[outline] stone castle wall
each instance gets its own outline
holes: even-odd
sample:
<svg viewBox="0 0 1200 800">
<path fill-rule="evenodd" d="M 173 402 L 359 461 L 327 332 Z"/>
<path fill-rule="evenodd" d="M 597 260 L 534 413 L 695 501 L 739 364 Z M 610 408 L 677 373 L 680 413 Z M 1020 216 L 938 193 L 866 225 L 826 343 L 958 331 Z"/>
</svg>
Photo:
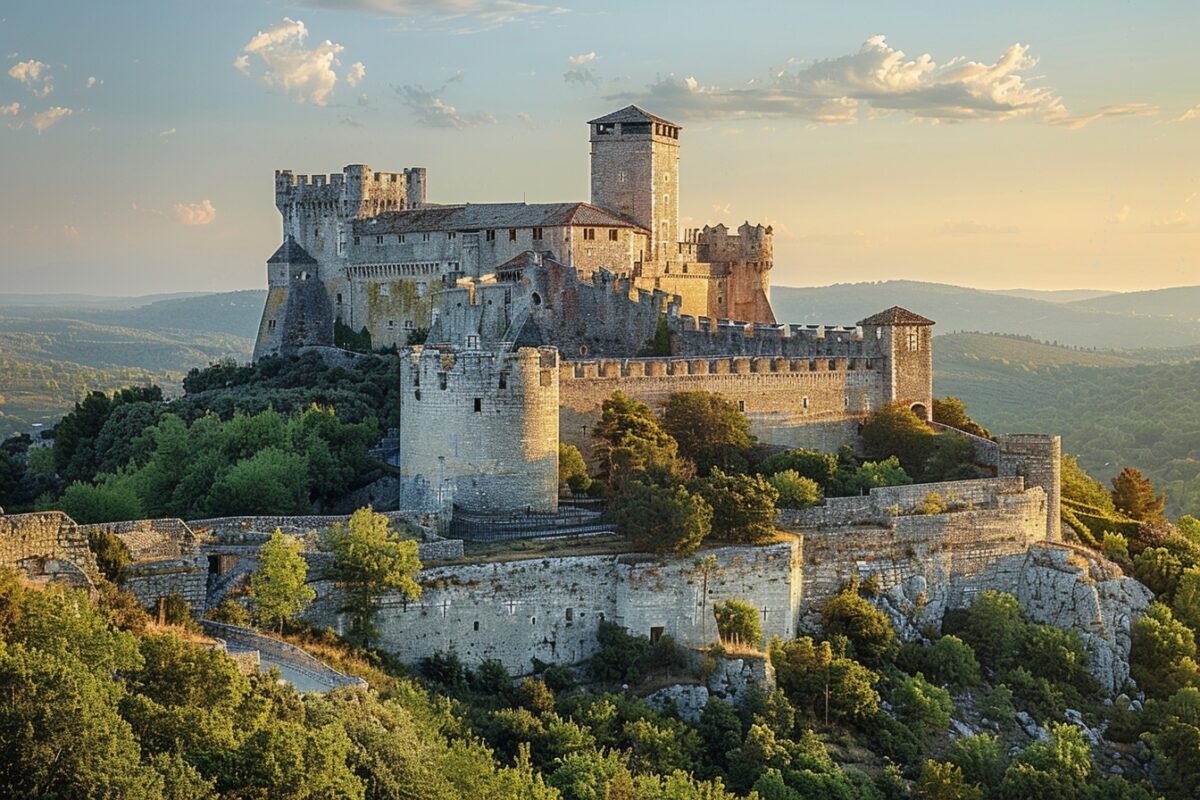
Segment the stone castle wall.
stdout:
<svg viewBox="0 0 1200 800">
<path fill-rule="evenodd" d="M 591 430 L 599 420 L 603 402 L 616 391 L 660 408 L 672 393 L 684 391 L 712 391 L 737 404 L 749 419 L 752 433 L 765 443 L 790 447 L 811 447 L 831 452 L 855 439 L 857 422 L 884 402 L 880 373 L 869 368 L 866 360 L 837 358 L 805 359 L 734 357 L 564 361 L 559 371 L 560 440 L 577 445 L 586 456 L 591 450 Z"/>
<path fill-rule="evenodd" d="M 24 514 L 0 514 L 0 567 L 11 567 L 21 570 L 33 581 L 63 580 L 72 585 L 90 589 L 101 577 L 95 559 L 88 546 L 86 537 L 70 517 L 60 512 L 36 512 Z"/>
<path fill-rule="evenodd" d="M 717 547 L 683 559 L 627 555 L 565 557 L 439 567 L 422 571 L 420 578 L 424 590 L 420 601 L 406 602 L 395 596 L 384 600 L 379 619 L 380 647 L 412 663 L 439 651 L 454 651 L 470 665 L 491 658 L 500 659 L 510 671 L 521 675 L 532 671 L 532 657 L 550 662 L 577 663 L 597 650 L 597 630 L 601 621 L 617 622 L 639 636 L 669 635 L 682 644 L 699 648 L 717 640 L 711 605 L 729 598 L 751 599 L 765 614 L 763 620 L 766 636 L 792 637 L 801 583 L 799 541 L 791 541 L 762 547 Z M 319 625 L 341 625 L 327 583 L 317 585 L 321 595 L 308 616 Z M 717 564 L 710 570 L 697 565 L 710 554 Z"/>
</svg>

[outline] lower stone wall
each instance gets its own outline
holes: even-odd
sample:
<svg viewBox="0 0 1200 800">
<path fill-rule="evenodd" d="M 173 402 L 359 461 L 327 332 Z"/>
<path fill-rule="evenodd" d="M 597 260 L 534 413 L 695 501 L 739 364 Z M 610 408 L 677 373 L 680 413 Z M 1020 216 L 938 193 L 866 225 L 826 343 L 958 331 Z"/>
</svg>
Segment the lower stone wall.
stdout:
<svg viewBox="0 0 1200 800">
<path fill-rule="evenodd" d="M 436 567 L 420 573 L 424 591 L 420 601 L 409 603 L 398 597 L 385 598 L 379 615 L 380 647 L 412 663 L 439 651 L 453 651 L 469 665 L 491 658 L 498 659 L 514 674 L 529 674 L 533 657 L 547 662 L 576 663 L 589 657 L 597 648 L 597 631 L 601 620 L 613 621 L 642 636 L 669 635 L 685 646 L 700 647 L 716 641 L 716 627 L 711 605 L 729 598 L 747 599 L 762 611 L 765 635 L 793 636 L 800 597 L 800 542 L 796 540 L 760 547 L 723 547 L 702 551 L 685 558 L 637 556 L 585 556 Z M 309 609 L 308 618 L 316 624 L 342 630 L 330 584 L 318 582 L 319 600 Z M 710 567 L 703 563 L 710 555 L 716 560 Z"/>
<path fill-rule="evenodd" d="M 132 565 L 121 579 L 121 587 L 132 593 L 143 607 L 152 612 L 156 611 L 160 599 L 177 594 L 187 602 L 197 616 L 202 615 L 206 607 L 206 598 L 208 574 L 201 559 L 180 559 Z"/>
</svg>

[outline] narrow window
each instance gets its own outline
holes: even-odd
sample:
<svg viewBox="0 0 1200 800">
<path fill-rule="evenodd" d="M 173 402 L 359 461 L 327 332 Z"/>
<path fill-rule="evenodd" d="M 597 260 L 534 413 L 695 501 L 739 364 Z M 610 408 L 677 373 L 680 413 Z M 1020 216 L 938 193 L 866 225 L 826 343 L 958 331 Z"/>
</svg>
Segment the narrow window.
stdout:
<svg viewBox="0 0 1200 800">
<path fill-rule="evenodd" d="M 447 387 L 447 373 L 441 371 L 438 375 L 439 390 L 445 390 Z"/>
<path fill-rule="evenodd" d="M 595 228 L 584 228 L 584 240 L 595 240 Z"/>
<path fill-rule="evenodd" d="M 488 230 L 485 237 L 486 241 L 495 241 L 495 230 Z"/>
<path fill-rule="evenodd" d="M 422 236 L 422 241 L 427 242 L 430 240 L 430 234 L 428 233 L 423 233 Z"/>
<path fill-rule="evenodd" d="M 480 625 L 479 621 L 474 621 L 473 626 L 473 630 L 477 633 L 480 629 Z"/>
<path fill-rule="evenodd" d="M 343 301 L 343 297 L 342 293 L 338 292 L 336 296 L 336 302 L 340 305 Z"/>
<path fill-rule="evenodd" d="M 537 620 L 536 616 L 532 616 L 530 619 L 530 624 L 532 625 L 536 625 Z"/>
<path fill-rule="evenodd" d="M 567 608 L 565 611 L 565 621 L 569 622 L 573 621 L 574 617 L 573 608 Z"/>
<path fill-rule="evenodd" d="M 387 325 L 388 329 L 394 329 L 395 327 L 395 321 L 393 320 L 388 320 Z"/>
<path fill-rule="evenodd" d="M 508 231 L 508 241 L 516 241 L 517 237 L 517 230 L 514 228 L 510 228 Z"/>
<path fill-rule="evenodd" d="M 739 412 L 745 412 L 746 408 L 744 400 L 737 400 Z"/>
<path fill-rule="evenodd" d="M 917 351 L 919 348 L 919 340 L 917 332 L 910 332 L 908 335 L 908 351 Z"/>
<path fill-rule="evenodd" d="M 478 349 L 479 345 L 479 335 L 467 335 L 467 349 Z"/>
<path fill-rule="evenodd" d="M 354 236 L 353 239 L 353 244 L 355 245 L 359 245 L 360 243 L 360 237 L 358 236 Z"/>
<path fill-rule="evenodd" d="M 275 329 L 276 325 L 276 321 L 272 319 L 268 321 L 268 331 L 271 331 Z"/>
<path fill-rule="evenodd" d="M 447 235 L 447 240 L 455 240 L 457 236 L 457 232 L 448 232 Z"/>
<path fill-rule="evenodd" d="M 543 231 L 541 227 L 536 227 L 532 229 L 532 236 L 533 240 L 537 241 L 541 241 L 543 237 Z"/>
<path fill-rule="evenodd" d="M 499 377 L 498 384 L 498 389 L 507 389 L 507 373 L 501 373 Z"/>
<path fill-rule="evenodd" d="M 810 402 L 809 397 L 805 396 L 802 400 L 802 407 L 806 409 L 810 407 Z"/>
<path fill-rule="evenodd" d="M 650 642 L 654 644 L 658 643 L 664 634 L 664 626 L 655 626 L 650 628 Z"/>
<path fill-rule="evenodd" d="M 417 371 L 413 373 L 413 387 L 420 387 L 420 373 L 421 372 Z"/>
<path fill-rule="evenodd" d="M 478 398 L 474 398 L 473 405 L 474 403 L 474 413 L 482 413 L 482 399 L 477 397 Z"/>
<path fill-rule="evenodd" d="M 377 235 L 376 238 L 376 245 L 380 245 L 384 244 L 384 236 L 382 235 Z"/>
<path fill-rule="evenodd" d="M 618 241 L 618 233 L 617 229 L 609 229 L 608 233 L 608 237 L 609 241 Z"/>
<path fill-rule="evenodd" d="M 406 239 L 405 235 L 403 234 L 398 234 L 397 237 L 397 242 L 400 243 L 405 243 Z"/>
</svg>

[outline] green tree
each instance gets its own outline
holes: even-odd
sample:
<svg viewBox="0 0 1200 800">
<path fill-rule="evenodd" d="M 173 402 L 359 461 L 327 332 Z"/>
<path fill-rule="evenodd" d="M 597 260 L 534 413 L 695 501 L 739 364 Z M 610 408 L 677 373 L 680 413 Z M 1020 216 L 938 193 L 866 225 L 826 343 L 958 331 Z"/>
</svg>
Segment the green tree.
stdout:
<svg viewBox="0 0 1200 800">
<path fill-rule="evenodd" d="M 1147 547 L 1134 558 L 1134 577 L 1166 602 L 1170 602 L 1183 571 L 1183 563 L 1171 551 L 1163 547 Z"/>
<path fill-rule="evenodd" d="M 992 438 L 988 430 L 971 418 L 966 412 L 965 403 L 957 397 L 951 396 L 945 396 L 944 398 L 933 398 L 932 419 L 936 422 L 982 438 Z"/>
<path fill-rule="evenodd" d="M 858 593 L 856 584 L 842 590 L 827 601 L 821 611 L 822 629 L 827 637 L 846 636 L 853 648 L 854 655 L 868 666 L 879 667 L 893 655 L 896 649 L 896 636 L 887 615 L 872 605 Z"/>
<path fill-rule="evenodd" d="M 131 482 L 115 476 L 109 476 L 97 485 L 76 482 L 69 485 L 57 505 L 77 523 L 86 524 L 140 519 L 145 516 L 137 493 Z"/>
<path fill-rule="evenodd" d="M 1097 508 L 1102 514 L 1113 516 L 1117 514 L 1112 496 L 1100 481 L 1088 474 L 1079 464 L 1078 457 L 1070 454 L 1063 454 L 1061 461 L 1061 493 L 1062 499 Z"/>
<path fill-rule="evenodd" d="M 566 483 L 574 494 L 584 494 L 593 483 L 587 471 L 587 466 L 579 449 L 572 445 L 565 443 L 559 443 L 559 459 L 558 476 L 560 484 Z"/>
<path fill-rule="evenodd" d="M 914 676 L 902 678 L 891 693 L 891 701 L 899 719 L 911 729 L 925 736 L 937 735 L 948 727 L 953 709 L 953 703 L 947 691 L 928 682 L 920 672 Z"/>
<path fill-rule="evenodd" d="M 875 687 L 880 677 L 854 660 L 834 655 L 830 642 L 816 642 L 810 637 L 802 637 L 786 642 L 773 641 L 769 649 L 770 657 L 776 672 L 778 685 L 796 706 L 825 721 L 853 720 L 862 721 L 870 718 L 878 711 L 880 699 Z"/>
<path fill-rule="evenodd" d="M 663 553 L 670 552 L 684 554 L 694 551 L 711 531 L 714 510 L 700 494 L 690 492 L 682 483 L 667 487 L 632 479 L 617 497 L 609 510 L 609 518 L 616 524 L 618 531 L 640 549 Z"/>
<path fill-rule="evenodd" d="M 1200 567 L 1190 567 L 1183 572 L 1178 582 L 1172 605 L 1173 616 L 1195 632 L 1200 631 Z"/>
<path fill-rule="evenodd" d="M 895 402 L 884 406 L 872 413 L 863 425 L 860 436 L 864 449 L 868 456 L 878 461 L 895 455 L 906 473 L 922 477 L 926 461 L 932 453 L 937 435 L 903 402 Z"/>
<path fill-rule="evenodd" d="M 923 671 L 933 682 L 963 688 L 978 685 L 981 680 L 980 666 L 971 647 L 954 635 L 943 635 L 925 651 L 923 659 Z"/>
<path fill-rule="evenodd" d="M 822 504 L 824 499 L 821 487 L 817 482 L 809 478 L 801 476 L 796 470 L 789 469 L 771 474 L 767 480 L 780 496 L 776 504 L 782 508 L 802 509 Z"/>
<path fill-rule="evenodd" d="M 311 509 L 307 480 L 308 464 L 302 456 L 272 446 L 261 450 L 237 462 L 213 484 L 208 505 L 210 513 L 221 516 L 282 513 L 301 514 Z"/>
<path fill-rule="evenodd" d="M 746 464 L 745 454 L 754 441 L 749 432 L 749 421 L 734 403 L 713 392 L 702 391 L 672 392 L 664 406 L 662 421 L 663 428 L 678 444 L 680 454 L 694 463 L 700 475 L 706 475 L 714 468 L 730 471 L 744 471 Z"/>
<path fill-rule="evenodd" d="M 718 467 L 713 467 L 709 476 L 697 482 L 698 492 L 712 509 L 712 536 L 722 541 L 752 543 L 766 540 L 773 536 L 775 531 L 776 503 L 778 499 L 778 491 L 760 475 L 726 474 Z"/>
<path fill-rule="evenodd" d="M 1012 595 L 988 590 L 980 594 L 969 609 L 951 618 L 951 625 L 943 624 L 943 630 L 950 629 L 972 648 L 981 663 L 994 669 L 1006 669 L 1019 663 L 1025 636 L 1025 623 L 1020 603 Z"/>
<path fill-rule="evenodd" d="M 1111 495 L 1113 503 L 1117 510 L 1136 520 L 1151 522 L 1163 521 L 1163 510 L 1166 498 L 1162 495 L 1156 495 L 1151 481 L 1137 469 L 1126 466 L 1112 481 L 1113 489 Z"/>
<path fill-rule="evenodd" d="M 1003 778 L 1007 762 L 1004 744 L 996 735 L 989 733 L 982 733 L 977 735 L 960 738 L 951 743 L 947 756 L 949 761 L 961 768 L 965 780 L 971 783 L 980 785 L 990 791 L 998 787 Z"/>
<path fill-rule="evenodd" d="M 892 456 L 877 462 L 865 462 L 846 475 L 840 485 L 840 493 L 849 496 L 867 494 L 873 488 L 912 484 L 913 480 L 901 466 L 898 458 Z"/>
<path fill-rule="evenodd" d="M 757 608 L 748 602 L 732 598 L 713 606 L 713 610 L 720 640 L 738 646 L 749 646 L 756 649 L 761 643 L 763 635 L 759 612 Z"/>
<path fill-rule="evenodd" d="M 1155 764 L 1165 778 L 1171 797 L 1180 799 L 1200 797 L 1200 760 L 1196 757 L 1200 749 L 1200 687 L 1186 687 L 1179 690 L 1164 703 L 1161 712 L 1161 722 L 1147 736 L 1152 746 Z"/>
<path fill-rule="evenodd" d="M 325 548 L 334 555 L 332 574 L 342 596 L 342 610 L 350 614 L 352 635 L 361 642 L 376 636 L 374 622 L 379 599 L 388 592 L 397 591 L 412 601 L 420 597 L 421 588 L 414 578 L 421 569 L 417 542 L 402 539 L 391 529 L 386 515 L 375 513 L 369 506 L 354 511 L 347 524 L 335 524 L 326 535 Z"/>
<path fill-rule="evenodd" d="M 619 491 L 630 478 L 645 474 L 653 481 L 668 483 L 688 470 L 680 462 L 678 444 L 662 427 L 658 418 L 647 404 L 632 399 L 618 391 L 602 403 L 601 419 L 594 429 L 595 453 L 601 468 L 601 473 L 611 488 Z"/>
<path fill-rule="evenodd" d="M 1069 724 L 1051 722 L 1048 728 L 1049 740 L 1032 744 L 1017 756 L 1007 770 L 999 791 L 1002 800 L 1027 800 L 1034 797 L 1050 797 L 1074 800 L 1086 797 L 1087 782 L 1092 770 L 1090 750 L 1081 730 Z"/>
<path fill-rule="evenodd" d="M 116 534 L 100 529 L 88 532 L 88 545 L 96 559 L 98 567 L 107 580 L 114 583 L 119 583 L 125 569 L 131 561 L 131 555 L 126 545 Z"/>
<path fill-rule="evenodd" d="M 914 797 L 924 800 L 981 800 L 983 796 L 982 789 L 966 780 L 960 767 L 952 763 L 927 760 L 924 764 L 914 787 Z"/>
<path fill-rule="evenodd" d="M 1140 687 L 1150 696 L 1161 698 L 1169 697 L 1180 689 L 1189 686 L 1200 686 L 1200 667 L 1197 663 L 1197 646 L 1193 631 L 1174 617 L 1166 605 L 1156 602 L 1134 622 L 1131 631 L 1130 669 L 1132 675 Z"/>
<path fill-rule="evenodd" d="M 306 583 L 308 568 L 300 543 L 296 538 L 285 536 L 278 527 L 259 553 L 259 568 L 250 576 L 250 585 L 254 600 L 255 615 L 260 626 L 282 630 L 284 624 L 293 620 L 316 596 L 315 591 Z"/>
<path fill-rule="evenodd" d="M 816 482 L 824 492 L 832 492 L 836 485 L 839 461 L 836 455 L 808 449 L 796 449 L 770 455 L 757 465 L 756 471 L 765 476 L 788 471 L 794 471 L 800 476 Z"/>
</svg>

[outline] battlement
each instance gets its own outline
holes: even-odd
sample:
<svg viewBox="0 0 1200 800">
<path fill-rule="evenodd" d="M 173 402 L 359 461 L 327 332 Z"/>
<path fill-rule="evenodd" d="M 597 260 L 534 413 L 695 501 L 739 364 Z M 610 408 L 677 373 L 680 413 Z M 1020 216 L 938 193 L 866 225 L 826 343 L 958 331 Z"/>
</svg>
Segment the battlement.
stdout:
<svg viewBox="0 0 1200 800">
<path fill-rule="evenodd" d="M 675 377 L 690 375 L 788 375 L 855 371 L 867 371 L 875 368 L 875 361 L 864 357 L 805 358 L 733 356 L 713 358 L 646 358 L 578 360 L 564 361 L 560 366 L 560 383 L 581 380 L 604 380 L 609 379 Z"/>
<path fill-rule="evenodd" d="M 787 339 L 829 340 L 837 342 L 861 341 L 863 337 L 861 326 L 782 324 L 754 323 L 741 320 L 734 320 L 701 316 L 679 315 L 674 319 L 674 329 L 679 332 L 695 331 L 721 335 L 736 332 L 748 338 Z"/>
<path fill-rule="evenodd" d="M 739 226 L 737 234 L 730 234 L 726 225 L 720 223 L 715 226 L 706 226 L 702 229 L 688 231 L 685 238 L 695 243 L 697 259 L 706 262 L 749 262 L 754 266 L 769 269 L 773 258 L 773 227 L 760 224 L 751 225 L 748 221 Z"/>
<path fill-rule="evenodd" d="M 341 173 L 321 174 L 295 174 L 290 170 L 275 170 L 276 205 L 281 208 L 296 204 L 339 203 L 359 204 L 374 201 L 378 204 L 365 210 L 370 213 L 378 213 L 385 210 L 414 207 L 425 202 L 427 170 L 420 167 L 407 168 L 400 172 L 376 172 L 364 164 L 347 165 Z M 329 209 L 358 215 L 363 209 L 339 206 Z"/>
</svg>

